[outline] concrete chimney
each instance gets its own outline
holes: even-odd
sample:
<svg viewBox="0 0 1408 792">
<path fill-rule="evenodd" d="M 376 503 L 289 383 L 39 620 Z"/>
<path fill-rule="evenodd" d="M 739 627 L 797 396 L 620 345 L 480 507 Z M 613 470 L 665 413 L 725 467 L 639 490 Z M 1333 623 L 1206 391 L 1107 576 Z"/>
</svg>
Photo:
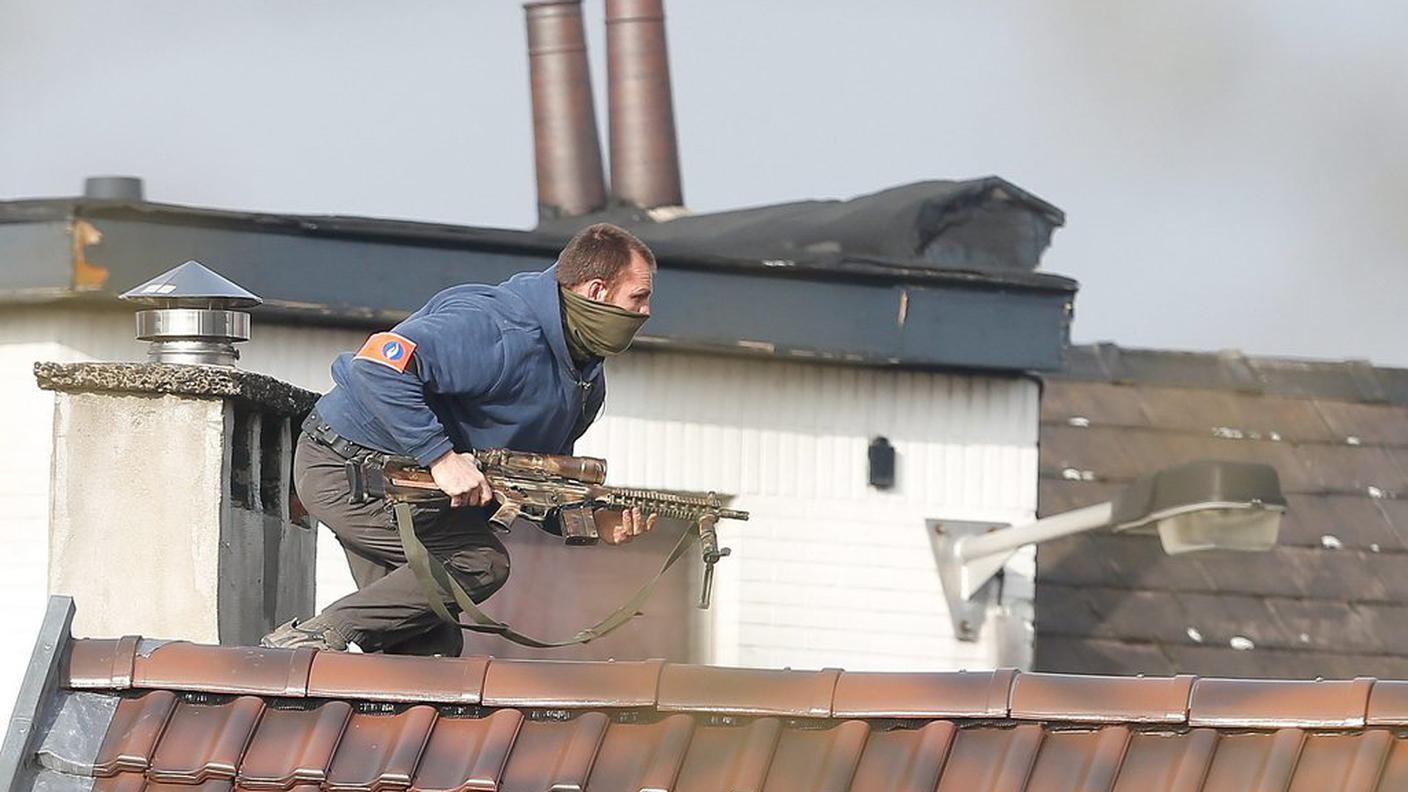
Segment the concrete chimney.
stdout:
<svg viewBox="0 0 1408 792">
<path fill-rule="evenodd" d="M 524 4 L 527 29 L 538 201 L 540 219 L 574 216 L 601 210 L 606 204 L 606 191 L 592 94 L 580 0 L 544 0 Z"/>
<path fill-rule="evenodd" d="M 606 0 L 606 23 L 608 58 L 608 101 L 611 189 L 613 201 L 644 209 L 683 206 L 683 197 L 674 123 L 664 21 L 663 0 Z"/>
</svg>

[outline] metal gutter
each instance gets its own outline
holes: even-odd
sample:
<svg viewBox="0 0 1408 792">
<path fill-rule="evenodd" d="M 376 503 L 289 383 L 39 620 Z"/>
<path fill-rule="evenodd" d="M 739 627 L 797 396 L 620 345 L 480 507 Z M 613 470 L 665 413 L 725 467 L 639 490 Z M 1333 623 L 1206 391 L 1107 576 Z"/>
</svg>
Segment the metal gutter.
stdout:
<svg viewBox="0 0 1408 792">
<path fill-rule="evenodd" d="M 71 596 L 50 596 L 45 616 L 10 719 L 4 741 L 0 746 L 0 790 L 17 789 L 28 767 L 28 759 L 34 751 L 37 724 L 43 716 L 45 704 L 52 698 L 60 680 L 62 662 L 68 644 L 75 607 Z"/>
</svg>

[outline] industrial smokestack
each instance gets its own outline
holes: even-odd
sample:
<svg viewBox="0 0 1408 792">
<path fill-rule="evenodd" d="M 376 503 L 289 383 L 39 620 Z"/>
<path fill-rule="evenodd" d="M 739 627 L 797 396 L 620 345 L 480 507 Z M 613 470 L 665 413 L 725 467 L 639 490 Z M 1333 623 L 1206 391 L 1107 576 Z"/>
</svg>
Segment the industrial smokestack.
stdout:
<svg viewBox="0 0 1408 792">
<path fill-rule="evenodd" d="M 643 209 L 682 206 L 683 202 L 665 37 L 663 0 L 606 0 L 608 67 L 608 103 L 611 187 L 614 200 Z"/>
<path fill-rule="evenodd" d="M 580 0 L 544 0 L 524 4 L 527 28 L 539 215 L 542 220 L 589 213 L 606 207 L 606 194 L 598 134 L 595 119 Z"/>
</svg>

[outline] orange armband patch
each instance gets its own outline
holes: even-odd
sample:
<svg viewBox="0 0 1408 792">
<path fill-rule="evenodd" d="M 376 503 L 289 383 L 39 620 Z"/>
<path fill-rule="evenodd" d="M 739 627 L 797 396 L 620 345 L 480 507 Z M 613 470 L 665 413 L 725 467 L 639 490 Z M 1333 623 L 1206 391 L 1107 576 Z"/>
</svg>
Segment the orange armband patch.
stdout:
<svg viewBox="0 0 1408 792">
<path fill-rule="evenodd" d="M 415 343 L 398 334 L 391 332 L 379 332 L 370 336 L 363 346 L 355 355 L 354 359 L 366 360 L 390 367 L 398 372 L 404 372 L 416 347 Z"/>
</svg>

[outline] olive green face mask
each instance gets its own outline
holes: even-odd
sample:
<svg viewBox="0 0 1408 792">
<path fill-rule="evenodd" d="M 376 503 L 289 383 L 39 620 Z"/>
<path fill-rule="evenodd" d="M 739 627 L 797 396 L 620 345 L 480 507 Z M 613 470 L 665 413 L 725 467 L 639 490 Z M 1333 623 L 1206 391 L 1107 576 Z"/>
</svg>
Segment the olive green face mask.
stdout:
<svg viewBox="0 0 1408 792">
<path fill-rule="evenodd" d="M 565 288 L 560 287 L 561 303 L 568 346 L 574 360 L 580 364 L 591 357 L 605 357 L 619 354 L 627 349 L 648 316 L 626 310 L 612 304 L 594 301 L 581 296 Z"/>
</svg>

